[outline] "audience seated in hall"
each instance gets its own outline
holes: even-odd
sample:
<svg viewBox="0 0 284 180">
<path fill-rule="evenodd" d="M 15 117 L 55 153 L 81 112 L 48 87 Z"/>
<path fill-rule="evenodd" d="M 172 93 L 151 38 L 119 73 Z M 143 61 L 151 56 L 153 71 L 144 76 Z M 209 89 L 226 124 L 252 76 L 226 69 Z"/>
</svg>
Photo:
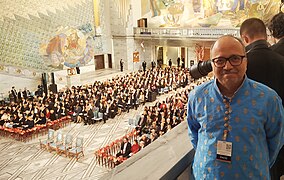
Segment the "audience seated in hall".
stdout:
<svg viewBox="0 0 284 180">
<path fill-rule="evenodd" d="M 0 124 L 16 124 L 12 126 L 19 127 L 24 125 L 28 128 L 33 126 L 31 122 L 24 122 L 32 119 L 35 126 L 42 125 L 47 122 L 56 120 L 67 115 L 71 115 L 74 122 L 83 122 L 87 124 L 95 123 L 89 119 L 92 119 L 91 108 L 95 116 L 95 110 L 103 114 L 104 123 L 109 118 L 113 118 L 119 114 L 128 111 L 133 108 L 137 109 L 139 105 L 149 101 L 149 93 L 159 93 L 161 88 L 167 88 L 171 90 L 174 88 L 182 87 L 186 85 L 189 79 L 189 73 L 188 69 L 175 68 L 157 69 L 159 68 L 153 70 L 133 72 L 124 76 L 117 76 L 102 82 L 96 81 L 91 85 L 74 86 L 70 88 L 62 89 L 57 93 L 52 93 L 46 94 L 41 92 L 42 88 L 38 88 L 38 93 L 30 93 L 26 88 L 22 91 L 17 92 L 14 86 L 10 92 L 12 98 L 10 104 L 1 106 L 1 120 Z M 23 123 L 17 123 L 18 113 L 22 114 L 24 119 Z M 151 118 L 146 116 L 147 127 L 151 126 Z M 13 120 L 9 120 L 11 116 Z"/>
<path fill-rule="evenodd" d="M 188 93 L 197 85 L 193 84 L 179 92 L 175 92 L 175 94 L 168 97 L 162 102 L 158 102 L 153 106 L 145 106 L 141 116 L 136 118 L 138 121 L 137 125 L 134 130 L 134 131 L 123 137 L 131 137 L 133 144 L 131 148 L 131 153 L 128 155 L 131 156 L 147 146 L 154 141 L 159 137 L 170 131 L 181 122 L 186 119 L 186 109 Z M 108 163 L 115 163 L 110 167 L 113 167 L 123 162 L 128 157 L 124 157 L 121 155 L 121 148 L 124 147 L 124 143 L 120 144 L 121 140 L 118 139 L 113 142 L 105 147 L 98 150 L 95 153 L 100 163 L 100 155 L 103 155 L 104 158 L 108 158 Z M 120 152 L 114 157 L 112 153 L 116 151 L 117 147 L 120 147 Z M 206 78 L 202 80 L 203 81 L 210 80 Z M 201 81 L 197 83 L 202 83 Z"/>
</svg>

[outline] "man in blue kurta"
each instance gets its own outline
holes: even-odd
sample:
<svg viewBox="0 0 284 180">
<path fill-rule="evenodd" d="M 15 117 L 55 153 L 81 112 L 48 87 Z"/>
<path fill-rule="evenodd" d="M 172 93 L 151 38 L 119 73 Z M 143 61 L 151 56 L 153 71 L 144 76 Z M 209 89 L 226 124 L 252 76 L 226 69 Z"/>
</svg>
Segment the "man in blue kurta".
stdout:
<svg viewBox="0 0 284 180">
<path fill-rule="evenodd" d="M 189 95 L 187 118 L 190 138 L 195 149 L 195 154 L 193 166 L 193 175 L 197 179 L 270 179 L 269 169 L 273 164 L 280 149 L 284 143 L 284 112 L 281 100 L 275 91 L 264 85 L 248 78 L 245 75 L 247 64 L 244 45 L 237 38 L 227 35 L 218 39 L 212 47 L 211 52 L 213 73 L 216 78 L 195 88 Z"/>
</svg>

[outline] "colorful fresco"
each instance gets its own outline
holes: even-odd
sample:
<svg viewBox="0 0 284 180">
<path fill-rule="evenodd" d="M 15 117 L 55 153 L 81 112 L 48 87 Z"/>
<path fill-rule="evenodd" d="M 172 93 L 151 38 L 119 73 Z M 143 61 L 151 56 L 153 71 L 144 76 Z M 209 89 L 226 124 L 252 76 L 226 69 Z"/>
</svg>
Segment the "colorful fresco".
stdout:
<svg viewBox="0 0 284 180">
<path fill-rule="evenodd" d="M 162 27 L 210 27 L 214 26 L 231 27 L 238 27 L 244 19 L 252 17 L 256 17 L 268 22 L 271 17 L 279 11 L 280 4 L 280 0 L 147 0 L 149 1 L 143 0 L 144 5 L 142 6 L 142 10 L 143 16 L 148 18 L 149 27 L 152 25 Z M 150 7 L 151 8 L 147 11 L 146 7 Z"/>
<path fill-rule="evenodd" d="M 40 54 L 44 57 L 44 61 L 48 67 L 49 66 L 59 69 L 63 69 L 66 67 L 72 68 L 78 66 L 83 66 L 93 64 L 94 50 L 94 43 L 93 38 L 85 32 L 90 30 L 80 27 L 81 30 L 72 28 L 61 28 L 57 32 L 55 36 L 53 37 L 46 43 L 41 44 L 40 49 Z"/>
<path fill-rule="evenodd" d="M 12 66 L 22 70 L 27 69 L 33 72 L 52 72 L 67 67 L 78 65 L 84 66 L 92 63 L 92 59 L 93 51 L 97 54 L 101 53 L 104 49 L 100 38 L 96 38 L 95 42 L 91 41 L 92 38 L 88 38 L 89 36 L 94 37 L 95 33 L 93 0 L 64 0 L 60 1 L 54 0 L 49 0 L 47 3 L 40 0 L 11 1 L 5 1 L 1 4 L 0 19 L 0 65 L 7 67 Z M 94 48 L 90 50 L 92 45 Z"/>
</svg>

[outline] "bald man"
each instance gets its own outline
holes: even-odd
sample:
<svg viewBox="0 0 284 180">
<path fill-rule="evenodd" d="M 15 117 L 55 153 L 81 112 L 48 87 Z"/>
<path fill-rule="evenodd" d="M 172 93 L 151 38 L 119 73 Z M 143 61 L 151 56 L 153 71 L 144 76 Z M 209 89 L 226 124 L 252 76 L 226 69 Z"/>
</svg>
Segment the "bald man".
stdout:
<svg viewBox="0 0 284 180">
<path fill-rule="evenodd" d="M 225 35 L 218 39 L 212 47 L 211 52 L 212 66 L 215 79 L 205 83 L 192 90 L 189 95 L 187 118 L 189 134 L 192 144 L 196 152 L 193 165 L 193 176 L 197 179 L 270 179 L 269 168 L 272 166 L 281 147 L 284 144 L 283 139 L 284 133 L 283 129 L 284 113 L 280 98 L 275 91 L 264 85 L 247 78 L 246 74 L 247 64 L 247 60 L 244 46 L 240 40 L 232 36 Z"/>
</svg>

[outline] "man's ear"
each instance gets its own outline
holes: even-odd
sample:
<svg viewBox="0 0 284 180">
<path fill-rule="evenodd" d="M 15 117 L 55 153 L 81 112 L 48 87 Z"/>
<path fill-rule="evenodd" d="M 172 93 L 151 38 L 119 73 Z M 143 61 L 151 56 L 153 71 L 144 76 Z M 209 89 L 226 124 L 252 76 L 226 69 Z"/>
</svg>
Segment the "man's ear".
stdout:
<svg viewBox="0 0 284 180">
<path fill-rule="evenodd" d="M 249 38 L 245 35 L 241 35 L 241 37 L 245 45 L 249 44 Z"/>
</svg>

